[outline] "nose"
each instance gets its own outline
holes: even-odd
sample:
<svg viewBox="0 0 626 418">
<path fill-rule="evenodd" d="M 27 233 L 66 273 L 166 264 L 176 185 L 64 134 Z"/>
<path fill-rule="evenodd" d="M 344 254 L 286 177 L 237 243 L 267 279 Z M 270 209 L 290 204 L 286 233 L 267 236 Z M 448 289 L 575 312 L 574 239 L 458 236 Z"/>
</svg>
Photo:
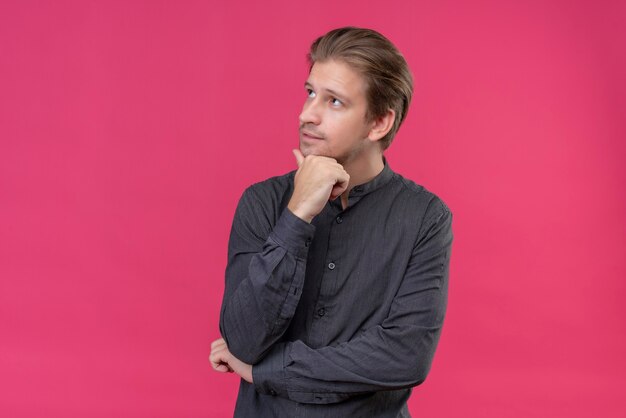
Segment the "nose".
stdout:
<svg viewBox="0 0 626 418">
<path fill-rule="evenodd" d="M 299 120 L 301 125 L 309 123 L 315 125 L 320 125 L 321 121 L 320 109 L 318 107 L 318 103 L 316 99 L 310 99 L 305 101 L 303 108 L 299 116 Z"/>
</svg>

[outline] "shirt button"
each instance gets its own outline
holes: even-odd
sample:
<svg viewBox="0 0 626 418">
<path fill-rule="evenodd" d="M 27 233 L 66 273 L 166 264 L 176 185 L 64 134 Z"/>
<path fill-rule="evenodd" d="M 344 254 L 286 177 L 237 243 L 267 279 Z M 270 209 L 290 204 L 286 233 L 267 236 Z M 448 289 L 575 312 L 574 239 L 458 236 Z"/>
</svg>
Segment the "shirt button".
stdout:
<svg viewBox="0 0 626 418">
<path fill-rule="evenodd" d="M 341 216 L 337 216 L 336 218 L 336 222 L 339 224 L 341 224 L 343 220 Z"/>
<path fill-rule="evenodd" d="M 307 238 L 305 242 L 305 246 L 308 247 L 310 244 L 312 240 L 310 239 L 312 238 Z"/>
<path fill-rule="evenodd" d="M 337 266 L 332 262 L 331 261 L 328 265 L 328 267 L 331 271 L 332 270 Z"/>
<path fill-rule="evenodd" d="M 317 314 L 318 312 L 318 316 L 323 317 L 325 314 L 325 310 L 324 308 L 320 308 L 319 310 L 318 308 Z"/>
</svg>

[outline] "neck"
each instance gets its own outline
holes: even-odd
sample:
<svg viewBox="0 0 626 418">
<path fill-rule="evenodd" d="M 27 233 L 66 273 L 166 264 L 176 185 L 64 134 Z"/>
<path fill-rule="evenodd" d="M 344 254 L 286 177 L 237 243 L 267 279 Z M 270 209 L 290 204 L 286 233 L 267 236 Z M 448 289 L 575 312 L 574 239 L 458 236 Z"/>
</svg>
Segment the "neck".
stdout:
<svg viewBox="0 0 626 418">
<path fill-rule="evenodd" d="M 366 183 L 376 177 L 384 168 L 383 156 L 381 152 L 375 151 L 356 159 L 343 163 L 344 170 L 349 174 L 350 178 L 348 187 L 345 192 L 341 195 L 341 199 L 344 210 L 347 206 L 348 198 L 349 193 L 355 186 Z"/>
</svg>

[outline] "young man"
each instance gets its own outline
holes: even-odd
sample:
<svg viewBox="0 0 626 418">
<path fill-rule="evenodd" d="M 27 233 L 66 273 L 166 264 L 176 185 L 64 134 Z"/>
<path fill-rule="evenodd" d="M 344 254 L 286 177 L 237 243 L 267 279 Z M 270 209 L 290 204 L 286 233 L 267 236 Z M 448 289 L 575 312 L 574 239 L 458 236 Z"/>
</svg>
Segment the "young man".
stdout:
<svg viewBox="0 0 626 418">
<path fill-rule="evenodd" d="M 393 172 L 383 156 L 407 113 L 412 94 L 412 79 L 404 58 L 388 40 L 373 30 L 341 27 L 314 41 L 309 56 L 311 67 L 305 86 L 307 95 L 300 118 L 300 145 L 294 152 L 298 170 L 251 186 L 244 192 L 236 211 L 230 237 L 225 289 L 219 325 L 223 338 L 213 342 L 210 359 L 215 370 L 235 373 L 242 378 L 234 416 L 240 417 L 409 417 L 406 403 L 414 386 L 423 382 L 430 368 L 444 318 L 447 299 L 448 271 L 452 238 L 452 213 L 435 194 Z"/>
</svg>

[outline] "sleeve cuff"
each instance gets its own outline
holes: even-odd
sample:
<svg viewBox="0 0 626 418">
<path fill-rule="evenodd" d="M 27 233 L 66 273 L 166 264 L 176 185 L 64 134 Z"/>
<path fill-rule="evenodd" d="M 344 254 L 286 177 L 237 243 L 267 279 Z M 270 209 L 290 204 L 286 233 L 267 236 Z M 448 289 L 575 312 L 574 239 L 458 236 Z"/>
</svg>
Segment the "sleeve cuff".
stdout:
<svg viewBox="0 0 626 418">
<path fill-rule="evenodd" d="M 301 219 L 295 215 L 286 207 L 282 213 L 279 219 L 269 237 L 293 254 L 300 258 L 306 258 L 310 244 L 313 238 L 315 231 L 315 226 Z"/>
<path fill-rule="evenodd" d="M 344 401 L 350 397 L 351 393 L 331 392 L 327 390 L 310 388 L 297 388 L 293 386 L 293 380 L 288 381 L 287 376 L 286 366 L 291 363 L 291 356 L 290 352 L 292 343 L 289 342 L 277 343 L 264 358 L 258 363 L 252 366 L 252 375 L 256 391 L 263 395 L 276 396 L 280 396 L 299 403 L 316 404 L 329 404 Z"/>
<path fill-rule="evenodd" d="M 274 345 L 268 354 L 258 363 L 252 366 L 252 370 L 253 382 L 258 393 L 275 396 L 279 395 L 287 397 L 287 392 L 284 384 L 285 376 L 284 357 L 286 354 L 286 343 L 279 343 Z"/>
</svg>

